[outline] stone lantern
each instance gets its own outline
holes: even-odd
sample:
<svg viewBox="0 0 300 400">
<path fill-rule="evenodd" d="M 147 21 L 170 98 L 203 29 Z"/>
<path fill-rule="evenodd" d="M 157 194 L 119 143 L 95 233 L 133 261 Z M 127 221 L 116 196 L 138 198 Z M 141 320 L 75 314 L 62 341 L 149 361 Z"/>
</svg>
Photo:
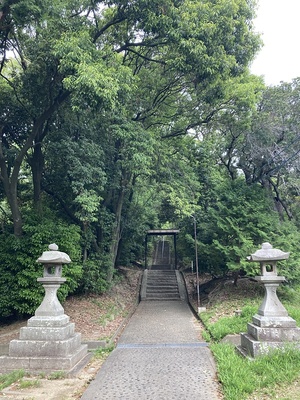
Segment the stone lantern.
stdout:
<svg viewBox="0 0 300 400">
<path fill-rule="evenodd" d="M 67 280 L 62 277 L 62 265 L 66 264 L 71 262 L 70 257 L 65 253 L 58 251 L 58 246 L 55 244 L 50 244 L 49 247 L 49 251 L 45 251 L 40 258 L 38 258 L 37 262 L 42 263 L 44 267 L 43 277 L 36 280 L 44 286 L 45 292 L 45 296 L 41 304 L 35 312 L 35 316 L 58 316 L 64 314 L 64 310 L 57 297 L 57 291 L 61 285 Z"/>
<path fill-rule="evenodd" d="M 289 317 L 287 311 L 278 298 L 276 293 L 278 286 L 286 279 L 282 276 L 278 276 L 277 269 L 277 261 L 288 259 L 289 254 L 278 249 L 274 249 L 270 243 L 263 243 L 262 248 L 258 250 L 247 259 L 250 261 L 259 262 L 260 266 L 261 275 L 254 278 L 265 286 L 265 295 L 262 303 L 258 310 L 257 314 L 253 316 L 252 323 L 248 323 L 248 333 L 241 333 L 241 346 L 238 348 L 242 354 L 254 357 L 266 353 L 272 348 L 279 348 L 284 346 L 288 342 L 296 342 L 300 340 L 300 329 L 296 327 L 296 321 Z"/>
<path fill-rule="evenodd" d="M 27 372 L 44 372 L 63 371 L 70 374 L 77 364 L 82 361 L 87 357 L 87 345 L 81 344 L 81 334 L 75 332 L 75 324 L 69 322 L 69 317 L 64 314 L 64 310 L 57 297 L 57 290 L 67 279 L 62 277 L 62 265 L 71 262 L 68 254 L 58 251 L 58 245 L 52 244 L 49 247 L 49 251 L 45 251 L 37 261 L 44 265 L 43 277 L 37 279 L 43 286 L 45 290 L 45 295 L 41 304 L 37 309 L 34 316 L 27 321 L 27 326 L 21 328 L 19 340 L 12 340 L 9 345 L 9 355 L 0 357 L 0 372 L 7 372 L 22 368 Z"/>
</svg>

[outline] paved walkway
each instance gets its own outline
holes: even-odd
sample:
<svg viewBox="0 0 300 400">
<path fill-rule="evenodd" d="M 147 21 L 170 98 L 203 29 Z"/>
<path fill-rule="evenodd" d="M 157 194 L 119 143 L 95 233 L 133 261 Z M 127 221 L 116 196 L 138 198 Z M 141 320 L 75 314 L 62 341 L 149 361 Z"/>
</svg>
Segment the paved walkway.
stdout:
<svg viewBox="0 0 300 400">
<path fill-rule="evenodd" d="M 210 351 L 205 342 L 200 340 L 200 325 L 185 302 L 179 301 L 142 301 L 139 305 L 120 338 L 117 346 L 106 360 L 93 381 L 82 396 L 81 400 L 204 400 L 220 400 L 219 387 L 216 378 L 215 364 Z"/>
</svg>

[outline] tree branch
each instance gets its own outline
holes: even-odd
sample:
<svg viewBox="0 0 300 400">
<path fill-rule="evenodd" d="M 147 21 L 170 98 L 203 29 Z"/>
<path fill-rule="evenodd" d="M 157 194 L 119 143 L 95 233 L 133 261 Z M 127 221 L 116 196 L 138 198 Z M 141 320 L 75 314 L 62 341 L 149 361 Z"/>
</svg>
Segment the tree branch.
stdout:
<svg viewBox="0 0 300 400">
<path fill-rule="evenodd" d="M 126 20 L 126 17 L 123 10 L 122 11 L 121 6 L 119 6 L 117 11 L 114 17 L 108 22 L 100 29 L 96 32 L 93 39 L 93 43 L 95 43 L 102 34 L 111 27 L 111 26 L 116 25 Z"/>
<path fill-rule="evenodd" d="M 276 195 L 276 201 L 282 206 L 285 211 L 286 215 L 287 215 L 289 220 L 292 220 L 293 218 L 292 214 L 289 210 L 286 204 L 285 203 L 281 198 L 278 187 L 277 186 L 272 180 L 273 179 L 269 178 L 268 181 L 274 190 L 274 191 Z"/>
<path fill-rule="evenodd" d="M 43 126 L 43 125 L 47 120 L 70 95 L 70 91 L 65 91 L 59 94 L 51 106 L 43 112 L 40 116 L 35 122 L 31 133 L 28 137 L 23 147 L 21 148 L 19 153 L 15 160 L 11 179 L 17 179 L 20 169 L 23 160 L 26 154 L 29 149 L 33 144 L 35 138 L 40 130 Z"/>
<path fill-rule="evenodd" d="M 170 133 L 170 134 L 162 136 L 162 139 L 166 139 L 168 138 L 186 135 L 190 129 L 192 129 L 204 124 L 206 124 L 211 121 L 211 120 L 215 114 L 218 110 L 213 110 L 212 112 L 208 114 L 205 118 L 196 122 L 190 124 L 184 128 L 181 129 Z"/>
<path fill-rule="evenodd" d="M 159 46 L 167 45 L 168 43 L 167 41 L 155 42 L 153 42 L 154 39 L 154 41 L 159 38 L 153 38 L 153 40 L 151 41 L 146 40 L 141 42 L 128 42 L 126 43 L 118 49 L 117 48 L 116 52 L 119 53 L 126 50 L 131 50 L 132 52 L 132 47 L 140 47 L 153 48 Z"/>
<path fill-rule="evenodd" d="M 130 48 L 126 49 L 127 51 L 137 55 L 139 57 L 146 61 L 157 63 L 163 65 L 165 65 L 165 62 L 164 61 L 151 58 L 148 57 Z M 117 51 L 118 53 L 118 50 Z"/>
<path fill-rule="evenodd" d="M 44 186 L 42 186 L 42 189 L 49 195 L 56 199 L 62 207 L 71 220 L 77 224 L 77 225 L 81 225 L 82 223 L 74 214 L 71 210 L 66 204 L 63 200 L 58 194 L 54 192 L 50 189 Z"/>
</svg>

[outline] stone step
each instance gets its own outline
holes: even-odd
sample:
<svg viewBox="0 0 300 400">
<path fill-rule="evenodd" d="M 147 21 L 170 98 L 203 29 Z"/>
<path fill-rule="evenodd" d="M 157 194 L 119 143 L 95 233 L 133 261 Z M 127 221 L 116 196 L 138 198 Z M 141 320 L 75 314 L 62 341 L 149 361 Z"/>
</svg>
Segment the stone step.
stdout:
<svg viewBox="0 0 300 400">
<path fill-rule="evenodd" d="M 176 292 L 171 293 L 173 292 L 168 293 L 164 292 L 150 292 L 152 293 L 147 293 L 147 298 L 148 296 L 151 297 L 161 297 L 159 298 L 164 297 L 168 298 L 171 297 L 176 297 L 178 298 L 180 293 Z"/>
<path fill-rule="evenodd" d="M 150 271 L 149 271 L 148 275 L 152 277 L 163 277 L 170 278 L 174 276 L 175 277 L 174 271 L 161 271 L 157 270 L 157 271 L 152 270 Z"/>
<path fill-rule="evenodd" d="M 152 284 L 156 284 L 158 285 L 160 284 L 165 285 L 169 284 L 170 285 L 177 285 L 177 280 L 172 278 L 173 279 L 158 279 L 158 278 L 156 279 L 148 278 L 147 281 L 148 282 Z"/>
<path fill-rule="evenodd" d="M 151 276 L 146 279 L 150 282 L 161 282 L 168 283 L 166 282 L 175 283 L 177 282 L 176 278 L 172 276 L 173 277 L 167 278 L 169 277 L 151 277 Z"/>
<path fill-rule="evenodd" d="M 169 264 L 156 264 L 151 266 L 151 270 L 150 271 L 154 270 L 157 271 L 171 271 L 172 273 L 172 268 L 174 272 L 174 268 L 173 265 Z"/>
<path fill-rule="evenodd" d="M 154 276 L 150 274 L 148 277 L 149 279 L 156 280 L 165 280 L 172 281 L 176 280 L 176 276 L 174 274 L 172 275 L 168 275 L 170 276 L 163 275 L 159 276 L 159 275 Z"/>
<path fill-rule="evenodd" d="M 152 288 L 154 289 L 147 288 L 146 293 L 146 294 L 155 293 L 163 293 L 170 294 L 175 293 L 175 294 L 177 293 L 178 295 L 178 288 L 166 288 L 168 289 L 160 288 Z"/>
<path fill-rule="evenodd" d="M 180 296 L 179 295 L 167 296 L 164 295 L 164 296 L 153 295 L 153 296 L 148 295 L 145 300 L 148 301 L 152 301 L 156 300 L 157 301 L 167 301 L 180 300 Z"/>
<path fill-rule="evenodd" d="M 175 279 L 176 277 L 174 273 L 169 273 L 169 271 L 163 274 L 161 272 L 163 271 L 156 271 L 160 273 L 158 274 L 156 274 L 155 271 L 148 272 L 149 278 L 158 279 L 170 279 L 174 278 Z"/>
<path fill-rule="evenodd" d="M 176 273 L 175 272 L 174 270 L 150 270 L 148 271 L 149 275 L 158 276 L 172 276 Z"/>
<path fill-rule="evenodd" d="M 178 285 L 147 285 L 147 292 L 148 290 L 155 291 L 155 290 L 162 291 L 178 291 Z"/>
<path fill-rule="evenodd" d="M 176 283 L 172 284 L 168 283 L 157 282 L 157 283 L 152 282 L 151 284 L 147 283 L 147 287 L 156 288 L 166 289 L 171 288 L 177 288 L 178 286 L 178 284 Z"/>
<path fill-rule="evenodd" d="M 156 288 L 156 287 L 159 288 L 163 288 L 161 289 L 165 288 L 167 289 L 170 288 L 175 288 L 173 287 L 177 288 L 177 283 L 171 284 L 165 283 L 165 284 L 161 282 L 156 283 L 152 282 L 154 283 L 149 283 L 148 282 L 147 287 Z"/>
<path fill-rule="evenodd" d="M 174 293 L 178 293 L 178 288 L 170 288 L 166 289 L 162 288 L 147 288 L 146 291 L 146 293 L 167 293 L 165 294 Z"/>
<path fill-rule="evenodd" d="M 145 300 L 180 300 L 180 296 L 178 287 L 178 283 L 175 271 L 157 270 L 149 270 L 147 276 L 147 280 L 145 294 Z"/>
<path fill-rule="evenodd" d="M 159 283 L 160 282 L 174 284 L 178 283 L 176 277 L 172 277 L 174 276 L 167 278 L 169 277 L 153 277 L 149 276 L 147 280 L 149 282 Z"/>
</svg>

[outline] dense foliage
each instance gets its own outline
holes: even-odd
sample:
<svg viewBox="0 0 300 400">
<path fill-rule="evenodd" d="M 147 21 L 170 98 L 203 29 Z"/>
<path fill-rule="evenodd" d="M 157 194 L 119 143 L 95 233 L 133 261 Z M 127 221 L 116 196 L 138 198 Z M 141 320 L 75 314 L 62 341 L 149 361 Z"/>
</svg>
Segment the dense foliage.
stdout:
<svg viewBox="0 0 300 400">
<path fill-rule="evenodd" d="M 299 210 L 297 171 L 299 81 L 276 88 L 265 88 L 261 80 L 249 74 L 248 67 L 260 45 L 259 37 L 253 30 L 254 2 L 247 0 L 178 0 L 158 1 L 4 0 L 0 8 L 0 169 L 1 173 L 0 200 L 1 243 L 0 258 L 1 315 L 33 312 L 41 297 L 41 290 L 34 280 L 41 274 L 35 261 L 50 242 L 57 242 L 61 250 L 69 253 L 73 262 L 63 273 L 69 278 L 60 295 L 62 299 L 70 292 L 101 292 L 106 290 L 113 278 L 117 265 L 143 260 L 143 242 L 146 229 L 167 226 L 180 227 L 179 251 L 182 266 L 194 259 L 193 217 L 198 226 L 199 259 L 202 270 L 214 274 L 244 268 L 251 272 L 250 266 L 244 263 L 245 256 L 265 239 L 297 254 Z M 297 256 L 293 257 L 289 280 L 297 279 Z"/>
<path fill-rule="evenodd" d="M 68 293 L 73 291 L 78 287 L 82 274 L 81 260 L 80 235 L 79 229 L 74 225 L 67 224 L 57 216 L 49 215 L 37 219 L 37 216 L 28 211 L 24 223 L 24 236 L 19 238 L 12 234 L 3 234 L 0 244 L 0 253 L 4 257 L 1 262 L 1 267 L 0 284 L 2 293 L 0 299 L 1 316 L 6 316 L 16 313 L 20 315 L 25 314 L 31 314 L 41 302 L 44 296 L 44 291 L 41 285 L 36 280 L 43 275 L 43 266 L 37 260 L 45 249 L 45 243 L 50 243 L 52 242 L 61 243 L 60 250 L 68 252 L 73 262 L 64 266 L 64 275 L 67 279 L 66 283 L 59 289 L 58 296 L 61 301 L 65 299 Z"/>
</svg>

